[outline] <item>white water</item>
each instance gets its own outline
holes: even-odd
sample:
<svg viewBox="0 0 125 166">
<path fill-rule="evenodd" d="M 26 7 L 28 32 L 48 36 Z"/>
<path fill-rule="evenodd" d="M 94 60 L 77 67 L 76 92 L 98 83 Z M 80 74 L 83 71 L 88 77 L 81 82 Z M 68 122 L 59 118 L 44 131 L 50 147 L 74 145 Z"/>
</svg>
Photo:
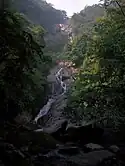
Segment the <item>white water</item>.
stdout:
<svg viewBox="0 0 125 166">
<path fill-rule="evenodd" d="M 35 118 L 34 120 L 36 124 L 39 118 L 40 120 L 40 118 L 45 116 L 46 115 L 47 115 L 51 108 L 54 103 L 55 103 L 56 99 L 60 97 L 66 93 L 67 89 L 67 88 L 66 84 L 62 81 L 62 77 L 61 72 L 63 69 L 62 67 L 57 73 L 55 76 L 57 81 L 60 85 L 60 88 L 64 90 L 63 91 L 62 94 L 58 95 L 53 97 L 53 96 L 48 100 L 47 104 L 43 106 L 43 107 Z"/>
</svg>

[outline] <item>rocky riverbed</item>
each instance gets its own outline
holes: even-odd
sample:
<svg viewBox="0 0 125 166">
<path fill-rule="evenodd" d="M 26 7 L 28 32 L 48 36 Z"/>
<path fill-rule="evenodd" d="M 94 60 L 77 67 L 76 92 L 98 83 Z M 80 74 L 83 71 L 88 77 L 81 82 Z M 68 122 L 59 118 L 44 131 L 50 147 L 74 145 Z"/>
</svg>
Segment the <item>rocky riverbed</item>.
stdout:
<svg viewBox="0 0 125 166">
<path fill-rule="evenodd" d="M 42 108 L 36 118 L 38 123 L 43 127 L 41 128 L 51 128 L 53 126 L 58 125 L 58 121 L 63 120 L 67 119 L 66 118 L 64 114 L 64 110 L 67 104 L 67 92 L 69 87 L 72 82 L 71 77 L 67 71 L 66 69 L 62 68 L 59 66 L 58 66 L 51 70 L 50 75 L 48 77 L 48 81 L 52 90 L 50 97 L 48 100 L 47 104 Z M 46 112 L 46 114 L 42 114 L 45 112 Z M 65 80 L 62 79 L 65 77 Z M 66 79 L 67 78 L 69 79 Z"/>
<path fill-rule="evenodd" d="M 93 128 L 92 125 L 82 126 L 76 126 L 67 128 L 67 121 L 63 121 L 60 125 L 60 127 L 52 131 L 47 132 L 43 131 L 37 130 L 37 126 L 31 124 L 27 125 L 30 127 L 24 126 L 19 126 L 16 124 L 4 124 L 4 126 L 1 125 L 0 129 L 0 165 L 3 166 L 42 166 L 40 165 L 49 166 L 81 166 L 125 166 L 125 146 L 124 142 L 118 142 L 116 143 L 112 138 L 115 137 L 115 134 L 110 138 L 111 132 L 106 134 L 107 131 L 101 128 Z M 110 143 L 106 140 L 110 140 Z"/>
<path fill-rule="evenodd" d="M 75 124 L 71 124 L 69 119 L 64 116 L 63 112 L 65 108 L 67 100 L 66 93 L 60 97 L 58 97 L 47 114 L 47 116 L 42 116 L 41 120 L 38 123 L 30 122 L 25 125 L 19 124 L 16 122 L 12 124 L 6 123 L 0 125 L 0 166 L 47 166 L 125 166 L 125 132 L 120 133 L 112 131 L 111 129 L 102 128 L 96 125 L 92 124 L 96 122 L 91 122 L 85 125 L 77 126 Z M 56 80 L 54 76 L 57 70 L 54 69 L 51 74 L 48 78 L 49 81 L 55 83 Z M 56 83 L 56 85 L 56 91 L 58 88 Z M 53 94 L 58 91 L 53 92 Z M 68 80 L 67 83 L 68 86 Z"/>
</svg>

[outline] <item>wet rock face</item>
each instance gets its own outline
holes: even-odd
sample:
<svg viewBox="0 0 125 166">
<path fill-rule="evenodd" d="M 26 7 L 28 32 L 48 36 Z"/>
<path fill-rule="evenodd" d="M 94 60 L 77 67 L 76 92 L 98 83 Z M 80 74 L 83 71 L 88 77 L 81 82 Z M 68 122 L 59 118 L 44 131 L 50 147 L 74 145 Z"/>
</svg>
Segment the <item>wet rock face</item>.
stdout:
<svg viewBox="0 0 125 166">
<path fill-rule="evenodd" d="M 34 127 L 32 128 L 28 128 L 23 126 L 21 127 L 14 126 L 14 127 L 7 126 L 5 131 L 3 127 L 0 132 L 1 136 L 0 141 L 0 156 L 1 166 L 39 166 L 43 165 L 48 166 L 78 166 L 124 166 L 125 164 L 124 158 L 125 154 L 125 150 L 115 145 L 111 145 L 107 148 L 103 147 L 98 141 L 103 135 L 103 130 L 100 130 L 100 128 L 94 128 L 90 125 L 77 127 L 69 127 L 67 130 L 67 120 L 60 122 L 60 127 L 53 131 L 49 133 L 45 133 L 45 132 L 39 129 L 34 131 Z M 96 134 L 96 136 L 92 135 Z M 97 142 L 99 143 L 92 143 Z"/>
<path fill-rule="evenodd" d="M 0 145 L 0 157 L 2 161 L 4 164 L 10 166 L 8 165 L 12 166 L 11 165 L 15 166 L 17 165 L 22 166 L 20 165 L 28 164 L 28 162 L 29 161 L 25 160 L 25 156 L 21 151 L 16 148 L 11 144 L 3 142 L 1 142 Z"/>
<path fill-rule="evenodd" d="M 93 151 L 100 150 L 104 149 L 104 147 L 101 147 L 103 146 L 96 144 L 91 143 L 84 145 L 84 152 L 88 153 L 89 152 Z"/>
<path fill-rule="evenodd" d="M 125 163 L 117 158 L 115 157 L 111 157 L 113 158 L 109 158 L 104 160 L 97 165 L 98 166 L 125 166 Z"/>
<path fill-rule="evenodd" d="M 42 132 L 36 132 L 32 131 L 34 132 L 25 133 L 21 133 L 20 136 L 20 140 L 18 141 L 22 142 L 23 145 L 26 144 L 30 143 L 31 146 L 31 144 L 33 145 L 37 145 L 38 148 L 38 146 L 51 149 L 56 148 L 56 144 L 59 143 L 50 135 L 41 131 Z"/>
<path fill-rule="evenodd" d="M 101 141 L 103 133 L 103 129 L 99 128 L 93 128 L 90 126 L 73 127 L 69 127 L 66 131 L 66 126 L 64 123 L 64 126 L 63 126 L 54 133 L 52 135 L 54 138 L 64 143 L 69 142 L 78 142 L 83 145 L 91 142 L 94 143 L 99 143 Z"/>
<path fill-rule="evenodd" d="M 60 139 L 61 137 L 61 136 L 65 134 L 66 128 L 68 124 L 68 121 L 66 120 L 64 121 L 63 121 L 59 128 L 55 131 L 50 134 L 56 139 L 59 140 L 62 140 Z"/>
<path fill-rule="evenodd" d="M 76 127 L 69 128 L 67 129 L 66 134 L 67 140 L 68 138 L 71 142 L 73 140 L 75 142 L 80 141 L 81 144 L 85 144 L 91 142 L 96 143 L 96 142 L 98 143 L 102 137 L 103 133 L 103 129 L 99 128 L 91 128 L 88 126 L 81 126 L 83 127 L 78 127 L 74 128 Z"/>
<path fill-rule="evenodd" d="M 66 96 L 62 96 L 62 97 L 58 99 L 53 107 L 52 111 L 45 118 L 45 122 L 41 122 L 46 124 L 45 128 L 41 129 L 36 125 L 31 124 L 26 126 L 17 126 L 17 123 L 13 126 L 8 125 L 5 127 L 0 127 L 0 166 L 60 166 L 125 166 L 125 148 L 121 149 L 115 145 L 112 141 L 112 136 L 111 132 L 105 132 L 104 129 L 96 127 L 93 128 L 91 124 L 84 126 L 75 126 L 67 128 L 68 122 L 62 115 L 59 110 L 64 109 L 66 105 L 67 100 Z M 59 93 L 55 94 L 57 95 L 61 93 L 60 84 L 54 84 L 54 90 Z M 109 143 L 109 147 L 105 148 L 100 144 L 104 141 Z M 52 118 L 53 120 L 48 121 L 48 117 L 51 116 L 53 110 Z M 56 123 L 60 124 L 56 126 L 53 125 Z M 51 80 L 55 82 L 58 80 Z M 61 120 L 58 119 L 61 118 Z"/>
<path fill-rule="evenodd" d="M 120 151 L 119 147 L 115 145 L 113 145 L 109 147 L 109 150 L 113 152 L 114 153 L 116 153 Z"/>
<path fill-rule="evenodd" d="M 54 161 L 53 165 L 55 166 L 59 164 L 60 162 L 61 160 L 62 162 L 62 164 L 65 165 L 69 164 L 77 166 L 100 166 L 101 163 L 110 158 L 111 161 L 115 156 L 116 155 L 112 153 L 107 150 L 99 150 L 87 153 L 84 153 L 80 148 L 76 147 L 64 147 L 66 146 L 59 148 L 60 149 L 55 151 L 57 152 L 51 152 L 47 155 L 46 156 L 48 160 L 48 161 L 53 159 L 55 159 L 56 163 Z"/>
<path fill-rule="evenodd" d="M 64 165 L 78 166 L 124 166 L 124 160 L 119 159 L 114 151 L 111 151 L 111 147 L 106 148 L 106 149 L 97 143 L 98 139 L 94 139 L 98 137 L 93 137 L 90 135 L 91 131 L 100 131 L 99 128 L 94 128 L 96 129 L 92 130 L 93 129 L 91 125 L 88 126 L 74 127 L 66 129 L 66 127 L 65 126 L 63 132 L 59 135 L 60 141 L 62 138 L 62 143 L 58 142 L 58 147 L 56 143 L 56 147 L 50 149 L 50 145 L 49 147 L 43 148 L 45 146 L 38 144 L 37 148 L 36 145 L 36 141 L 34 146 L 32 143 L 30 149 L 29 147 L 30 155 L 36 156 L 35 161 L 32 162 L 37 166 L 42 165 L 51 165 L 55 166 L 59 165 L 63 166 Z M 83 140 L 84 138 L 83 136 L 87 133 L 84 132 L 86 131 L 89 133 L 85 139 L 88 138 L 93 141 L 85 143 L 86 141 Z M 70 139 L 66 139 L 66 144 L 63 143 L 63 138 L 69 133 L 73 133 L 73 134 L 70 135 Z M 65 123 L 63 122 L 57 130 L 57 132 L 59 128 L 59 131 L 62 125 L 66 126 L 66 121 Z M 113 150 L 115 148 L 116 150 L 116 145 L 112 145 Z M 101 138 L 103 134 L 102 135 L 98 134 L 97 135 Z M 77 133 L 77 137 L 76 138 L 74 133 Z M 74 136 L 76 140 L 74 142 L 74 138 L 72 137 L 71 136 Z M 82 135 L 79 134 L 83 131 Z M 92 143 L 96 141 L 96 144 Z M 91 136 L 91 139 L 89 137 Z"/>
<path fill-rule="evenodd" d="M 59 148 L 58 153 L 65 155 L 75 155 L 79 154 L 80 150 L 78 147 L 72 146 L 70 147 L 65 147 Z"/>
<path fill-rule="evenodd" d="M 70 158 L 69 160 L 74 162 L 75 163 L 79 163 L 79 166 L 96 166 L 101 162 L 110 157 L 112 158 L 114 155 L 114 154 L 106 150 L 99 150 L 101 151 L 96 151 L 85 154 L 83 154 L 75 156 L 70 157 Z"/>
<path fill-rule="evenodd" d="M 66 120 L 61 123 L 60 127 L 57 128 L 51 132 L 50 133 L 53 137 L 63 143 L 72 142 L 78 142 L 83 145 L 91 142 L 94 143 L 99 143 L 101 141 L 103 134 L 104 130 L 101 128 L 93 128 L 91 124 L 84 126 L 74 127 L 76 126 L 72 127 L 68 127 L 67 129 L 68 121 Z M 48 130 L 44 130 L 45 132 Z"/>
</svg>

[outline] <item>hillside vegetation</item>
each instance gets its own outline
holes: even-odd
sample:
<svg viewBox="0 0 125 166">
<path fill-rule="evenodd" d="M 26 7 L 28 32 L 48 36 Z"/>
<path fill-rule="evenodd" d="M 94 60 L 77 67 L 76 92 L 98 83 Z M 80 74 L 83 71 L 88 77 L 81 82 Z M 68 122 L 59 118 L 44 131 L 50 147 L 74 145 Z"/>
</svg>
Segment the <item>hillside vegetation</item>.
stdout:
<svg viewBox="0 0 125 166">
<path fill-rule="evenodd" d="M 45 33 L 44 38 L 46 42 L 46 51 L 44 51 L 50 55 L 53 55 L 53 53 L 61 52 L 65 44 L 68 40 L 68 38 L 67 34 L 62 34 L 58 29 L 58 25 L 61 24 L 65 24 L 68 18 L 66 12 L 62 10 L 58 10 L 53 7 L 53 5 L 48 3 L 44 0 L 20 0 L 14 0 L 13 3 L 13 8 L 17 10 L 19 13 L 23 14 L 24 17 L 32 23 L 36 25 L 40 25 L 45 29 Z"/>
<path fill-rule="evenodd" d="M 2 120 L 11 120 L 21 112 L 27 112 L 31 114 L 31 115 L 35 115 L 39 110 L 45 103 L 47 99 L 48 90 L 47 76 L 53 64 L 52 61 L 52 55 L 58 51 L 54 49 L 53 53 L 48 45 L 50 40 L 46 42 L 44 38 L 46 32 L 52 34 L 55 28 L 54 24 L 64 23 L 66 13 L 64 11 L 56 10 L 49 4 L 45 1 L 28 0 L 24 1 L 17 0 L 9 1 L 1 1 L 0 12 L 0 44 L 1 42 L 0 48 L 1 52 L 0 63 L 0 102 L 1 100 L 0 109 L 0 116 Z M 55 38 L 53 41 L 57 42 Z M 51 51 L 51 53 L 48 52 Z"/>
<path fill-rule="evenodd" d="M 75 38 L 72 44 L 69 51 L 70 55 L 77 65 L 81 70 L 73 87 L 72 88 L 70 97 L 67 109 L 67 113 L 74 117 L 74 119 L 79 118 L 76 120 L 89 120 L 102 118 L 106 118 L 107 121 L 106 126 L 115 127 L 120 127 L 121 124 L 124 124 L 125 111 L 125 107 L 124 103 L 125 99 L 124 95 L 125 83 L 125 59 L 124 50 L 125 46 L 124 43 L 125 37 L 124 39 L 125 27 L 125 6 L 124 2 L 120 1 L 107 1 L 105 10 L 106 14 L 97 20 L 92 29 L 91 34 L 81 33 L 81 36 L 79 38 Z M 83 25 L 80 21 L 81 26 L 84 27 L 84 22 Z"/>
<path fill-rule="evenodd" d="M 97 18 L 103 16 L 104 14 L 104 7 L 102 5 L 96 4 L 97 5 L 87 6 L 83 9 L 85 10 L 80 11 L 80 13 L 75 13 L 71 18 L 69 22 L 69 23 L 72 28 L 72 32 L 77 36 L 82 34 L 80 33 L 92 33 L 92 28 L 95 23 Z"/>
<path fill-rule="evenodd" d="M 64 59 L 68 59 L 73 61 L 76 65 L 77 66 L 81 65 L 83 62 L 83 58 L 87 48 L 87 44 L 90 40 L 91 36 L 93 35 L 94 27 L 96 22 L 100 17 L 104 16 L 105 12 L 104 7 L 103 5 L 95 4 L 97 5 L 88 6 L 83 9 L 80 13 L 75 13 L 68 21 L 68 23 L 72 30 L 72 33 L 73 41 L 68 43 L 69 44 L 65 45 L 64 52 L 62 56 Z"/>
<path fill-rule="evenodd" d="M 71 18 L 67 18 L 65 11 L 58 10 L 44 0 L 0 0 L 0 96 L 0 166 L 40 166 L 44 165 L 49 166 L 65 165 L 78 166 L 125 166 L 125 70 L 125 2 L 122 0 L 101 0 L 101 4 L 86 7 L 79 13 L 74 14 Z M 59 24 L 65 24 L 61 27 Z"/>
</svg>

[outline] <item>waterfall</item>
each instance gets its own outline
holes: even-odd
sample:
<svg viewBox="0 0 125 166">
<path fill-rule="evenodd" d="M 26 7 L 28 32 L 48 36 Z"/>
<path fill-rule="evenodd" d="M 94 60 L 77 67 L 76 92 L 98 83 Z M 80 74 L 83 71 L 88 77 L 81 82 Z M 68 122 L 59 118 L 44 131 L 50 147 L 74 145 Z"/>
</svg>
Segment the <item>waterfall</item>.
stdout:
<svg viewBox="0 0 125 166">
<path fill-rule="evenodd" d="M 48 99 L 47 104 L 43 106 L 42 110 L 41 108 L 37 116 L 35 117 L 34 121 L 36 124 L 39 118 L 40 120 L 40 118 L 45 116 L 46 115 L 47 115 L 50 110 L 52 106 L 58 98 L 65 94 L 67 90 L 67 88 L 66 84 L 62 81 L 62 77 L 61 73 L 63 69 L 62 67 L 55 75 L 57 82 L 58 84 L 59 82 L 60 88 L 61 88 L 63 92 L 61 94 L 54 96 L 52 95 L 51 99 L 50 97 L 49 100 Z"/>
</svg>

